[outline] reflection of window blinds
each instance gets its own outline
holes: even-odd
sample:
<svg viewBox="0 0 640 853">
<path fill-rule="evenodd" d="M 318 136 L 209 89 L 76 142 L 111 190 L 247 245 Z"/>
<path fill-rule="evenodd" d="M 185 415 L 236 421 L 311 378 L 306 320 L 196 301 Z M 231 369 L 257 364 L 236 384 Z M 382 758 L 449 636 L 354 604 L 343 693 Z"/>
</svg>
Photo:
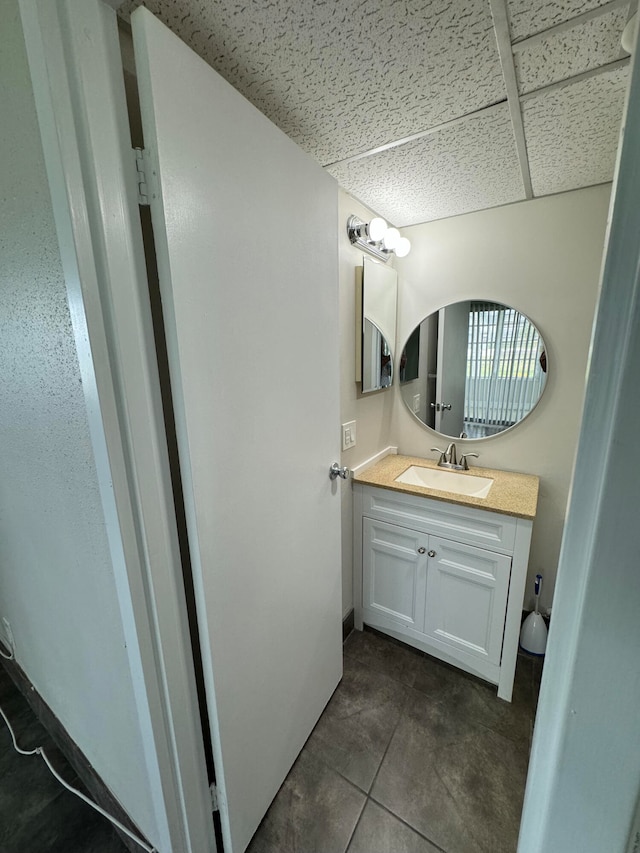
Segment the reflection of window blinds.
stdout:
<svg viewBox="0 0 640 853">
<path fill-rule="evenodd" d="M 470 302 L 467 370 L 465 396 L 465 421 L 505 427 L 516 423 L 528 413 L 540 395 L 544 377 L 539 365 L 541 340 L 537 331 L 528 319 L 513 309 L 492 303 Z"/>
</svg>

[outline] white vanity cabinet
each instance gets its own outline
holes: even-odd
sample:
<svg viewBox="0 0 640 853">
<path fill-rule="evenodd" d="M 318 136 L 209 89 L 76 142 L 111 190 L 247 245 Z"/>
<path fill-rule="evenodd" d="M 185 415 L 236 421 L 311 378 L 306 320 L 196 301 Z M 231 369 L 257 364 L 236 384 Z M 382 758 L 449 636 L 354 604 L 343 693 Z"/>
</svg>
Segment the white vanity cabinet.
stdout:
<svg viewBox="0 0 640 853">
<path fill-rule="evenodd" d="M 497 685 L 499 697 L 511 701 L 532 526 L 531 520 L 355 482 L 354 487 L 355 624 L 359 629 L 365 623 Z"/>
</svg>

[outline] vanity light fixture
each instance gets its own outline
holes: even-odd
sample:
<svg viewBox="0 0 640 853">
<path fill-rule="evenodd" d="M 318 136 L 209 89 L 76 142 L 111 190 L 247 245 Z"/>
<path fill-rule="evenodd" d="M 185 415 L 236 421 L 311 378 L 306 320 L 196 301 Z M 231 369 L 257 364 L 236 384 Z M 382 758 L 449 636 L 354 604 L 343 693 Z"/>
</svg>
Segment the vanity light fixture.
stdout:
<svg viewBox="0 0 640 853">
<path fill-rule="evenodd" d="M 409 252 L 411 247 L 410 242 L 407 238 L 402 237 L 397 229 L 388 226 L 384 219 L 375 216 L 368 224 L 364 222 L 357 217 L 353 215 L 348 218 L 347 227 L 348 235 L 351 243 L 364 249 L 385 262 L 395 253 L 397 257 L 405 257 Z"/>
</svg>

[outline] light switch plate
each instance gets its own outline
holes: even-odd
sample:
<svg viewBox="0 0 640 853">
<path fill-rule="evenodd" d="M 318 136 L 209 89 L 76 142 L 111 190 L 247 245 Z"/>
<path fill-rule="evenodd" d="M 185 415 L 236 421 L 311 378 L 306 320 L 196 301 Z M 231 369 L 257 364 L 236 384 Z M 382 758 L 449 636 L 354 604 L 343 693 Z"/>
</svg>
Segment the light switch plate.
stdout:
<svg viewBox="0 0 640 853">
<path fill-rule="evenodd" d="M 342 450 L 348 450 L 355 446 L 356 442 L 356 420 L 342 424 Z"/>
</svg>

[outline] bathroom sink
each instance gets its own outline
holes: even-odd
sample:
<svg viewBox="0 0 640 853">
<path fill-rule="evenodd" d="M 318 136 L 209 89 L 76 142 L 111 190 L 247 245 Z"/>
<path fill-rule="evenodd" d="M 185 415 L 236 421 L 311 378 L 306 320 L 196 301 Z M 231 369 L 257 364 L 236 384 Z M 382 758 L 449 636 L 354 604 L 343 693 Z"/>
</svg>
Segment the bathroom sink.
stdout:
<svg viewBox="0 0 640 853">
<path fill-rule="evenodd" d="M 493 483 L 493 479 L 442 469 L 427 468 L 414 465 L 405 470 L 402 474 L 395 478 L 395 482 L 445 491 L 462 495 L 483 498 L 487 497 Z"/>
</svg>

